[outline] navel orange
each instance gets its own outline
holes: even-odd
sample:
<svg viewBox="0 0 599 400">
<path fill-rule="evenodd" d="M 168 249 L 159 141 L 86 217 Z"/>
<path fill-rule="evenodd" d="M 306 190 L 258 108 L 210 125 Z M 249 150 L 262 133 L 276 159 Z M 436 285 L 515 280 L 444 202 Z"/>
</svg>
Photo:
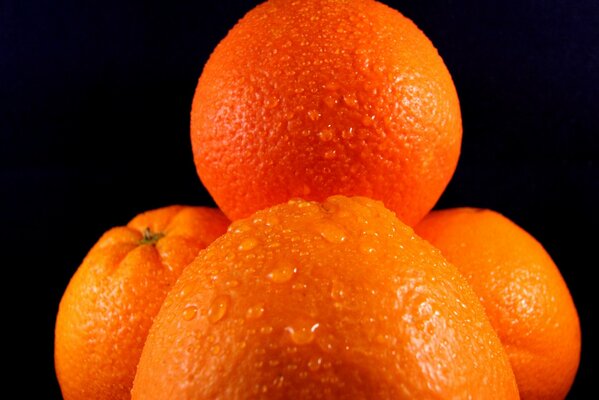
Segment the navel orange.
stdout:
<svg viewBox="0 0 599 400">
<path fill-rule="evenodd" d="M 225 231 L 229 222 L 219 210 L 201 207 L 172 206 L 139 214 L 127 226 L 114 228 L 105 233 L 91 250 L 71 280 L 60 303 L 55 332 L 55 367 L 64 400 L 120 400 L 130 399 L 130 391 L 141 351 L 154 316 L 158 311 L 166 294 L 185 266 L 195 258 L 197 253 Z"/>
</svg>

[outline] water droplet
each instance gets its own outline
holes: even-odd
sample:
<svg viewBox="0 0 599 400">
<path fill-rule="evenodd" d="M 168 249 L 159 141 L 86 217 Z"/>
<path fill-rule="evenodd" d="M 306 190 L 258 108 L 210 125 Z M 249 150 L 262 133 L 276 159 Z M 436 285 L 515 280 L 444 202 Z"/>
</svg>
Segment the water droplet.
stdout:
<svg viewBox="0 0 599 400">
<path fill-rule="evenodd" d="M 351 108 L 357 108 L 358 106 L 358 101 L 357 96 L 353 93 L 348 93 L 343 96 L 343 101 L 344 99 L 345 104 Z"/>
<path fill-rule="evenodd" d="M 284 380 L 285 379 L 284 376 L 279 376 L 273 380 L 273 386 L 276 388 L 280 388 L 283 386 Z"/>
<path fill-rule="evenodd" d="M 384 344 L 388 339 L 388 335 L 378 334 L 375 339 L 377 343 L 382 344 Z"/>
<path fill-rule="evenodd" d="M 373 126 L 375 117 L 374 115 L 369 116 L 367 115 L 362 118 L 362 124 L 367 127 Z"/>
<path fill-rule="evenodd" d="M 211 348 L 211 350 L 212 354 L 217 355 L 220 353 L 221 349 L 222 348 L 218 345 L 216 345 Z"/>
<path fill-rule="evenodd" d="M 373 244 L 372 241 L 362 241 L 359 245 L 359 250 L 364 254 L 371 254 L 376 252 L 376 249 Z"/>
<path fill-rule="evenodd" d="M 316 110 L 311 110 L 307 112 L 308 116 L 312 121 L 316 121 L 320 118 L 321 114 Z"/>
<path fill-rule="evenodd" d="M 292 284 L 292 289 L 295 290 L 303 290 L 307 289 L 307 284 L 301 282 L 297 282 Z"/>
<path fill-rule="evenodd" d="M 320 367 L 322 363 L 322 358 L 318 357 L 312 357 L 308 362 L 308 368 L 312 371 L 314 372 L 318 370 Z"/>
<path fill-rule="evenodd" d="M 246 318 L 249 319 L 255 319 L 259 318 L 263 315 L 264 311 L 264 307 L 262 304 L 258 304 L 249 308 L 246 312 Z"/>
<path fill-rule="evenodd" d="M 187 285 L 181 289 L 177 295 L 177 297 L 181 298 L 184 297 L 190 293 L 191 291 L 190 285 Z"/>
<path fill-rule="evenodd" d="M 297 204 L 298 208 L 304 209 L 305 208 L 314 208 L 316 207 L 315 203 L 307 201 L 302 201 Z"/>
<path fill-rule="evenodd" d="M 311 190 L 309 186 L 305 184 L 304 184 L 302 188 L 302 192 L 304 196 L 306 196 L 310 194 L 311 192 Z"/>
<path fill-rule="evenodd" d="M 251 226 L 245 223 L 245 221 L 236 221 L 238 222 L 234 222 L 228 227 L 227 231 L 230 233 L 240 233 L 247 232 L 251 230 Z"/>
<path fill-rule="evenodd" d="M 292 279 L 293 275 L 297 272 L 297 268 L 290 263 L 284 262 L 276 269 L 270 272 L 267 276 L 270 280 L 276 283 L 283 283 L 287 282 Z"/>
<path fill-rule="evenodd" d="M 279 99 L 275 98 L 269 98 L 265 100 L 265 108 L 270 109 L 276 108 L 279 103 Z"/>
<path fill-rule="evenodd" d="M 345 295 L 345 291 L 343 286 L 339 281 L 335 280 L 333 280 L 331 286 L 331 298 L 334 300 L 342 300 Z"/>
<path fill-rule="evenodd" d="M 216 297 L 210 306 L 208 312 L 208 319 L 211 323 L 215 323 L 221 320 L 225 315 L 228 309 L 230 302 L 230 297 L 227 295 L 221 295 Z"/>
<path fill-rule="evenodd" d="M 323 238 L 331 243 L 339 243 L 344 242 L 347 238 L 345 231 L 339 227 L 331 223 L 323 223 L 318 226 L 318 230 Z"/>
<path fill-rule="evenodd" d="M 236 258 L 236 254 L 232 252 L 229 252 L 225 257 L 226 260 L 228 261 L 232 261 Z"/>
<path fill-rule="evenodd" d="M 184 320 L 189 321 L 195 318 L 197 314 L 197 307 L 192 305 L 185 307 L 185 309 L 183 311 L 182 316 Z"/>
<path fill-rule="evenodd" d="M 335 158 L 336 154 L 336 151 L 334 150 L 329 150 L 324 153 L 324 158 L 328 160 Z"/>
<path fill-rule="evenodd" d="M 276 216 L 272 214 L 268 214 L 266 217 L 265 221 L 265 225 L 271 227 L 279 224 L 280 222 L 279 218 Z"/>
<path fill-rule="evenodd" d="M 289 326 L 285 329 L 289 334 L 293 342 L 299 345 L 305 345 L 311 343 L 314 339 L 315 333 L 319 326 L 319 323 L 313 321 L 313 320 L 304 318 L 296 320 L 291 326 Z"/>
<path fill-rule="evenodd" d="M 324 129 L 318 133 L 318 136 L 321 141 L 329 141 L 333 138 L 334 134 L 333 130 L 328 128 L 326 129 Z"/>
<path fill-rule="evenodd" d="M 324 85 L 325 89 L 333 91 L 338 89 L 339 88 L 339 84 L 337 82 L 333 81 L 329 81 Z"/>
<path fill-rule="evenodd" d="M 327 107 L 332 108 L 337 104 L 337 101 L 335 97 L 331 96 L 325 96 L 323 100 L 323 101 Z"/>
<path fill-rule="evenodd" d="M 320 348 L 322 350 L 326 352 L 333 352 L 335 349 L 335 337 L 331 334 L 324 336 L 322 335 L 317 338 L 317 344 Z"/>
<path fill-rule="evenodd" d="M 243 240 L 238 247 L 238 250 L 243 251 L 248 251 L 254 249 L 258 244 L 258 240 L 252 237 L 250 237 Z"/>
<path fill-rule="evenodd" d="M 262 355 L 266 354 L 266 349 L 264 348 L 256 348 L 254 351 L 254 353 L 258 355 Z"/>
<path fill-rule="evenodd" d="M 268 361 L 269 366 L 273 367 L 276 366 L 280 364 L 280 361 L 275 359 Z"/>
<path fill-rule="evenodd" d="M 272 333 L 273 329 L 273 327 L 271 326 L 264 326 L 260 328 L 260 333 L 266 335 Z"/>
<path fill-rule="evenodd" d="M 241 283 L 237 280 L 230 280 L 232 281 L 228 281 L 225 283 L 225 287 L 230 288 L 234 288 L 239 286 L 240 284 Z"/>
<path fill-rule="evenodd" d="M 254 385 L 254 386 L 252 390 L 253 394 L 257 394 L 256 395 L 260 392 L 260 387 L 262 387 L 258 384 Z"/>
</svg>

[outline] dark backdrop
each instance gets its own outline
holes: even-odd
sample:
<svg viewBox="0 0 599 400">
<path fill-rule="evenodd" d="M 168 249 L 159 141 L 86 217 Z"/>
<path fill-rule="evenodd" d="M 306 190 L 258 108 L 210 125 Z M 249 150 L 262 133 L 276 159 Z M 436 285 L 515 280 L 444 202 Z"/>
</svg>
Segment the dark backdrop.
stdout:
<svg viewBox="0 0 599 400">
<path fill-rule="evenodd" d="M 0 0 L 0 151 L 1 229 L 4 311 L 8 322 L 3 321 L 5 361 L 15 378 L 4 383 L 10 385 L 23 378 L 25 390 L 39 389 L 42 398 L 60 398 L 53 368 L 53 325 L 61 294 L 86 252 L 107 228 L 125 223 L 140 211 L 175 203 L 213 204 L 195 174 L 188 135 L 189 109 L 197 80 L 210 52 L 231 26 L 258 1 L 175 1 L 165 5 L 156 2 Z M 385 1 L 414 20 L 436 45 L 453 76 L 461 101 L 464 125 L 463 152 L 456 174 L 437 207 L 467 206 L 488 207 L 504 213 L 538 238 L 553 256 L 571 290 L 581 318 L 583 337 L 582 363 L 570 398 L 582 398 L 596 376 L 595 280 L 588 276 L 597 266 L 597 207 L 599 200 L 598 140 L 599 126 L 599 2 L 595 0 L 413 1 Z"/>
</svg>

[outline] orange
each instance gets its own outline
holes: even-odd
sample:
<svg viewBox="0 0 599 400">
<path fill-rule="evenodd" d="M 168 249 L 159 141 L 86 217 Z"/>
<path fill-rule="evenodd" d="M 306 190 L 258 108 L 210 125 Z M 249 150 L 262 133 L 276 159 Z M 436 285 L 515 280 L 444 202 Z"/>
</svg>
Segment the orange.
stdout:
<svg viewBox="0 0 599 400">
<path fill-rule="evenodd" d="M 295 197 L 319 201 L 336 194 L 367 196 L 381 201 L 409 225 L 417 223 L 435 204 L 454 172 L 460 151 L 462 129 L 458 98 L 451 77 L 433 44 L 412 22 L 395 10 L 372 0 L 270 0 L 249 12 L 217 46 L 203 70 L 194 96 L 191 115 L 191 138 L 195 163 L 200 178 L 224 213 L 232 220 L 248 216 L 255 211 L 284 202 Z"/>
<path fill-rule="evenodd" d="M 570 389 L 578 367 L 581 341 L 578 315 L 567 287 L 557 267 L 542 246 L 530 235 L 505 217 L 493 211 L 466 208 L 431 212 L 416 228 L 416 232 L 439 248 L 448 260 L 454 264 L 468 280 L 479 297 L 509 356 L 522 399 L 564 399 Z"/>
<path fill-rule="evenodd" d="M 127 226 L 114 228 L 105 233 L 91 250 L 71 280 L 60 303 L 55 329 L 55 367 L 64 400 L 109 400 L 130 399 L 130 391 L 141 351 L 151 324 L 167 292 L 187 264 L 192 261 L 200 250 L 226 231 L 228 221 L 221 212 L 215 209 L 199 207 L 172 206 L 137 215 Z"/>
<path fill-rule="evenodd" d="M 438 250 L 420 238 L 380 203 L 366 198 L 335 196 L 321 203 L 296 200 L 255 213 L 252 217 L 233 223 L 228 233 L 215 241 L 188 266 L 168 295 L 150 331 L 138 367 L 132 392 L 133 400 L 174 399 L 429 399 L 435 398 L 518 399 L 517 387 L 505 352 L 473 291 L 458 271 L 443 258 Z"/>
</svg>

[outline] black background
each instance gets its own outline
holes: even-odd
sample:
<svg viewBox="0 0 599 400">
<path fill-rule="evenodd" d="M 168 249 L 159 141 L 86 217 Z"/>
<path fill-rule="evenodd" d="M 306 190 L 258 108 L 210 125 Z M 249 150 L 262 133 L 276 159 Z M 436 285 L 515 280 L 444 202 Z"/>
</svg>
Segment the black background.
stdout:
<svg viewBox="0 0 599 400">
<path fill-rule="evenodd" d="M 188 135 L 190 106 L 197 80 L 212 49 L 241 16 L 259 2 L 253 1 L 176 1 L 170 3 L 0 0 L 0 151 L 1 229 L 4 311 L 9 323 L 2 323 L 13 377 L 8 386 L 23 378 L 28 390 L 39 390 L 43 398 L 60 398 L 53 367 L 53 325 L 61 294 L 86 252 L 106 229 L 124 223 L 141 211 L 175 203 L 213 204 L 195 174 Z M 385 1 L 411 18 L 432 39 L 452 74 L 461 100 L 464 130 L 462 154 L 456 174 L 437 207 L 468 205 L 495 209 L 517 222 L 541 241 L 557 263 L 572 292 L 581 319 L 583 342 L 581 367 L 569 398 L 584 398 L 596 374 L 596 280 L 589 276 L 597 269 L 597 206 L 599 202 L 598 134 L 599 130 L 599 2 L 595 0 L 423 1 Z"/>
</svg>

